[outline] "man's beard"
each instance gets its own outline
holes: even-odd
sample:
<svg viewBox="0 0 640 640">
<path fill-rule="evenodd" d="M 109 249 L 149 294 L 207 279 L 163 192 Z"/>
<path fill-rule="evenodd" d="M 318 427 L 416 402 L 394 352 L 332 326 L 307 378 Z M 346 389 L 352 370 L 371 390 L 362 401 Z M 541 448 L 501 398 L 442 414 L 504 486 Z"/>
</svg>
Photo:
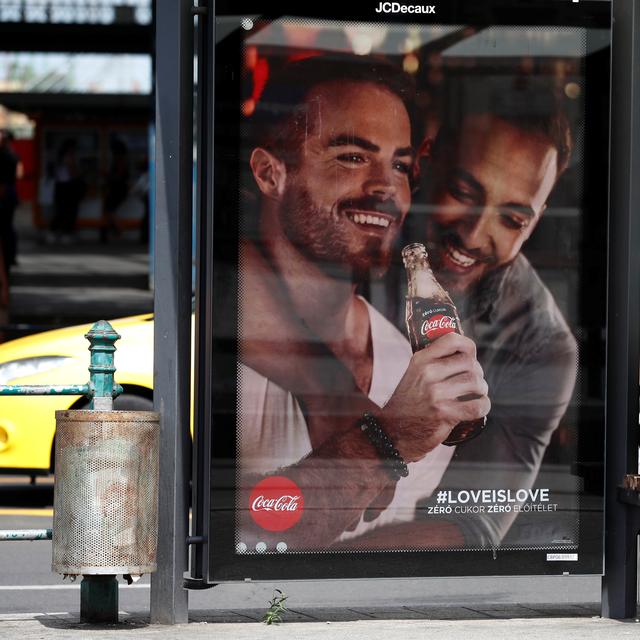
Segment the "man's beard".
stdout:
<svg viewBox="0 0 640 640">
<path fill-rule="evenodd" d="M 446 244 L 453 241 L 454 245 L 463 245 L 456 233 L 449 230 L 443 230 L 439 228 L 431 228 L 431 233 L 427 233 L 426 247 L 430 258 L 430 265 L 436 278 L 441 286 L 447 291 L 455 305 L 461 318 L 466 318 L 476 309 L 485 305 L 488 299 L 494 299 L 497 294 L 499 285 L 515 258 L 507 263 L 497 266 L 494 255 L 481 255 L 477 252 L 478 259 L 488 264 L 489 268 L 474 278 L 466 281 L 464 287 L 460 287 L 460 276 L 447 270 L 442 264 L 442 255 Z"/>
<path fill-rule="evenodd" d="M 280 217 L 283 230 L 288 239 L 303 255 L 316 264 L 326 273 L 335 278 L 348 279 L 354 282 L 366 282 L 372 278 L 379 278 L 387 271 L 391 258 L 391 242 L 381 238 L 369 237 L 356 247 L 349 243 L 349 229 L 340 228 L 350 224 L 343 210 L 348 203 L 338 203 L 338 220 L 334 217 L 333 212 L 328 215 L 317 207 L 307 189 L 303 187 L 290 186 L 285 190 L 281 204 Z"/>
<path fill-rule="evenodd" d="M 470 295 L 496 267 L 496 258 L 494 254 L 467 248 L 455 229 L 444 227 L 433 221 L 427 225 L 426 241 L 425 243 L 430 257 L 430 264 L 440 284 L 456 295 Z M 464 275 L 448 270 L 444 257 L 448 247 L 461 251 L 476 261 L 476 267 L 469 275 Z"/>
</svg>

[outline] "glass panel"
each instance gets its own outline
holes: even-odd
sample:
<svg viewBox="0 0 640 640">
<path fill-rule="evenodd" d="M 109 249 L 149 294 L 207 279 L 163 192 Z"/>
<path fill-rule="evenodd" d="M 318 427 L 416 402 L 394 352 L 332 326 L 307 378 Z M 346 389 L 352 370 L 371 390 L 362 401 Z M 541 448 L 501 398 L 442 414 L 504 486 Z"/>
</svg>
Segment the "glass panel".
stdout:
<svg viewBox="0 0 640 640">
<path fill-rule="evenodd" d="M 595 89 L 607 89 L 609 30 L 573 25 L 477 25 L 454 16 L 447 25 L 332 21 L 288 16 L 273 20 L 235 16 L 217 18 L 220 57 L 237 37 L 241 81 L 237 84 L 218 66 L 216 184 L 226 188 L 216 196 L 216 314 L 229 314 L 227 322 L 213 319 L 220 341 L 237 328 L 237 386 L 226 390 L 238 404 L 218 393 L 218 414 L 230 410 L 236 438 L 214 435 L 214 493 L 233 455 L 235 522 L 221 515 L 231 503 L 213 499 L 213 526 L 231 525 L 221 576 L 367 576 L 367 561 L 381 575 L 435 575 L 474 573 L 525 573 L 600 570 L 601 486 L 591 480 L 602 462 L 604 310 L 606 264 L 606 106 Z M 284 556 L 304 553 L 314 571 L 286 569 Z M 230 354 L 221 345 L 213 354 L 222 372 Z M 407 563 L 384 559 L 398 551 L 413 554 Z M 459 551 L 485 551 L 478 563 Z M 345 559 L 329 569 L 326 553 Z"/>
<path fill-rule="evenodd" d="M 0 92 L 9 93 L 88 93 L 149 94 L 151 90 L 151 56 L 134 54 L 69 54 L 0 52 Z"/>
<path fill-rule="evenodd" d="M 150 0 L 0 0 L 0 22 L 15 22 L 69 24 L 96 24 L 131 23 L 145 25 L 150 24 L 152 19 L 152 9 Z"/>
</svg>

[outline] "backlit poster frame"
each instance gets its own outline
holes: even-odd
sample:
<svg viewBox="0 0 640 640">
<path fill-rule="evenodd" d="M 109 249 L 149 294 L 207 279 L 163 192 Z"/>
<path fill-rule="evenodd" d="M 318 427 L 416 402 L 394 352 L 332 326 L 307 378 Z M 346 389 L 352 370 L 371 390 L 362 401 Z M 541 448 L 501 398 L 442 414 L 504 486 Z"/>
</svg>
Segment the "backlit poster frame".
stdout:
<svg viewBox="0 0 640 640">
<path fill-rule="evenodd" d="M 276 16 L 264 16 L 250 7 L 217 2 L 210 27 L 215 29 L 215 69 L 211 69 L 215 94 L 214 136 L 210 144 L 214 206 L 211 252 L 199 278 L 209 279 L 213 303 L 209 317 L 211 477 L 209 535 L 209 580 L 336 578 L 525 574 L 601 573 L 602 567 L 602 452 L 604 440 L 604 364 L 605 306 L 592 304 L 606 296 L 607 155 L 609 2 L 573 3 L 543 2 L 484 2 L 456 8 L 434 5 L 436 14 L 382 14 L 389 33 L 422 39 L 416 50 L 398 48 L 385 55 L 398 71 L 411 74 L 415 62 L 428 65 L 430 90 L 417 91 L 417 111 L 439 113 L 440 120 L 425 118 L 419 139 L 408 144 L 419 157 L 428 131 L 436 134 L 444 122 L 447 101 L 482 89 L 477 84 L 444 81 L 438 94 L 437 72 L 453 76 L 451 58 L 473 55 L 472 37 L 482 52 L 490 45 L 501 46 L 520 28 L 525 39 L 535 30 L 544 44 L 545 36 L 564 29 L 565 48 L 542 62 L 515 49 L 493 63 L 510 80 L 514 69 L 561 67 L 569 57 L 579 61 L 567 67 L 567 80 L 560 87 L 565 102 L 573 101 L 571 157 L 549 200 L 545 218 L 522 250 L 566 320 L 580 356 L 575 389 L 572 382 L 542 450 L 542 472 L 530 484 L 492 485 L 483 456 L 461 455 L 474 441 L 459 446 L 451 464 L 432 482 L 431 498 L 422 496 L 418 508 L 423 516 L 448 508 L 518 508 L 518 516 L 493 538 L 466 528 L 463 544 L 434 546 L 403 543 L 378 547 L 349 543 L 349 537 L 297 547 L 291 534 L 314 505 L 305 499 L 308 489 L 298 481 L 274 487 L 281 495 L 271 494 L 273 478 L 287 478 L 287 464 L 279 462 L 265 474 L 249 463 L 249 484 L 243 483 L 243 459 L 242 423 L 244 408 L 238 377 L 242 378 L 243 338 L 256 325 L 248 318 L 243 265 L 241 236 L 259 232 L 249 226 L 257 195 L 246 188 L 257 176 L 252 154 L 256 134 L 250 120 L 285 64 L 279 64 L 269 25 L 285 25 L 298 26 L 301 40 L 309 37 L 309 24 L 322 34 L 343 29 L 343 43 L 322 46 L 353 49 L 338 61 L 347 68 L 351 58 L 373 53 L 365 37 L 381 19 L 374 6 L 357 16 L 318 12 L 303 17 L 299 7 L 283 5 Z M 399 257 L 402 242 L 415 241 L 420 210 L 415 194 L 393 250 L 391 265 L 380 282 L 361 283 L 357 293 L 402 331 L 405 275 Z M 288 64 L 326 56 L 327 47 L 295 41 Z M 505 407 L 491 395 L 492 368 L 484 363 L 494 417 Z M 399 169 L 417 181 L 420 161 Z M 453 259 L 463 263 L 473 257 L 453 245 Z M 378 458 L 388 455 L 380 441 L 369 438 Z M 566 481 L 575 491 L 566 499 L 557 497 Z M 282 525 L 276 506 L 295 515 Z M 379 208 L 380 225 L 397 214 Z M 434 34 L 434 24 L 440 29 L 434 43 L 424 42 L 425 34 Z M 380 418 L 377 425 L 385 434 L 393 427 Z M 470 471 L 484 479 L 464 485 Z M 583 52 L 567 51 L 570 38 Z M 501 527 L 501 520 L 489 518 L 490 526 Z M 377 224 L 358 218 L 354 224 Z M 442 63 L 444 49 L 453 53 Z M 247 65 L 247 49 L 255 58 Z M 490 412 L 486 432 L 493 427 Z M 436 276 L 444 269 L 436 263 Z"/>
</svg>

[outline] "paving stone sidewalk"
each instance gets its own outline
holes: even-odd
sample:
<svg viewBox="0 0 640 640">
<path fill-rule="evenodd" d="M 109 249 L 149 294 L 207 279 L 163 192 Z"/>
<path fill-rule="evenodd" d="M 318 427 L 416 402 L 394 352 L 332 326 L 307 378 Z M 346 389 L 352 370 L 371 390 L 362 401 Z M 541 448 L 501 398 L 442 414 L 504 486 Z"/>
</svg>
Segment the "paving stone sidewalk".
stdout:
<svg viewBox="0 0 640 640">
<path fill-rule="evenodd" d="M 457 640 L 464 638 L 487 640 L 542 638 L 546 639 L 577 640 L 638 638 L 640 631 L 637 620 L 618 621 L 603 619 L 598 616 L 599 604 L 568 605 L 503 605 L 451 607 L 335 608 L 328 609 L 312 608 L 289 611 L 281 624 L 268 626 L 258 621 L 264 610 L 247 609 L 192 612 L 190 624 L 170 626 L 150 625 L 146 615 L 122 614 L 119 625 L 90 625 L 81 623 L 75 614 L 6 614 L 0 617 L 0 638 L 11 640 L 72 639 L 103 640 L 120 637 L 132 638 L 155 638 L 187 640 L 205 638 L 215 639 L 260 640 L 264 638 L 314 639 L 383 640 L 416 640 L 434 637 L 440 640 Z"/>
</svg>

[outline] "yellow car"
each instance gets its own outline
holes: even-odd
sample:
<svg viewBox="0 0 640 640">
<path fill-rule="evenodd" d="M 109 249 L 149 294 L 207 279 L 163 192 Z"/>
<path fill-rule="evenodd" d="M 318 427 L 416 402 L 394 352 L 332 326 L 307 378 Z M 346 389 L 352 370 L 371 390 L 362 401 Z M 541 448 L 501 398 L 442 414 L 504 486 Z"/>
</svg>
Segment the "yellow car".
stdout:
<svg viewBox="0 0 640 640">
<path fill-rule="evenodd" d="M 53 470 L 53 447 L 55 432 L 55 409 L 83 408 L 87 402 L 86 398 L 77 396 L 0 396 L 0 473 L 19 473 L 33 476 L 46 474 Z M 83 384 L 89 381 L 89 343 L 84 337 L 92 325 L 83 325 L 45 332 L 0 344 L 0 385 L 33 384 L 52 385 Z M 116 343 L 115 365 L 116 369 L 115 379 L 125 391 L 114 403 L 114 409 L 152 410 L 153 356 L 153 316 L 148 314 L 111 321 L 112 325 L 121 337 Z"/>
</svg>

